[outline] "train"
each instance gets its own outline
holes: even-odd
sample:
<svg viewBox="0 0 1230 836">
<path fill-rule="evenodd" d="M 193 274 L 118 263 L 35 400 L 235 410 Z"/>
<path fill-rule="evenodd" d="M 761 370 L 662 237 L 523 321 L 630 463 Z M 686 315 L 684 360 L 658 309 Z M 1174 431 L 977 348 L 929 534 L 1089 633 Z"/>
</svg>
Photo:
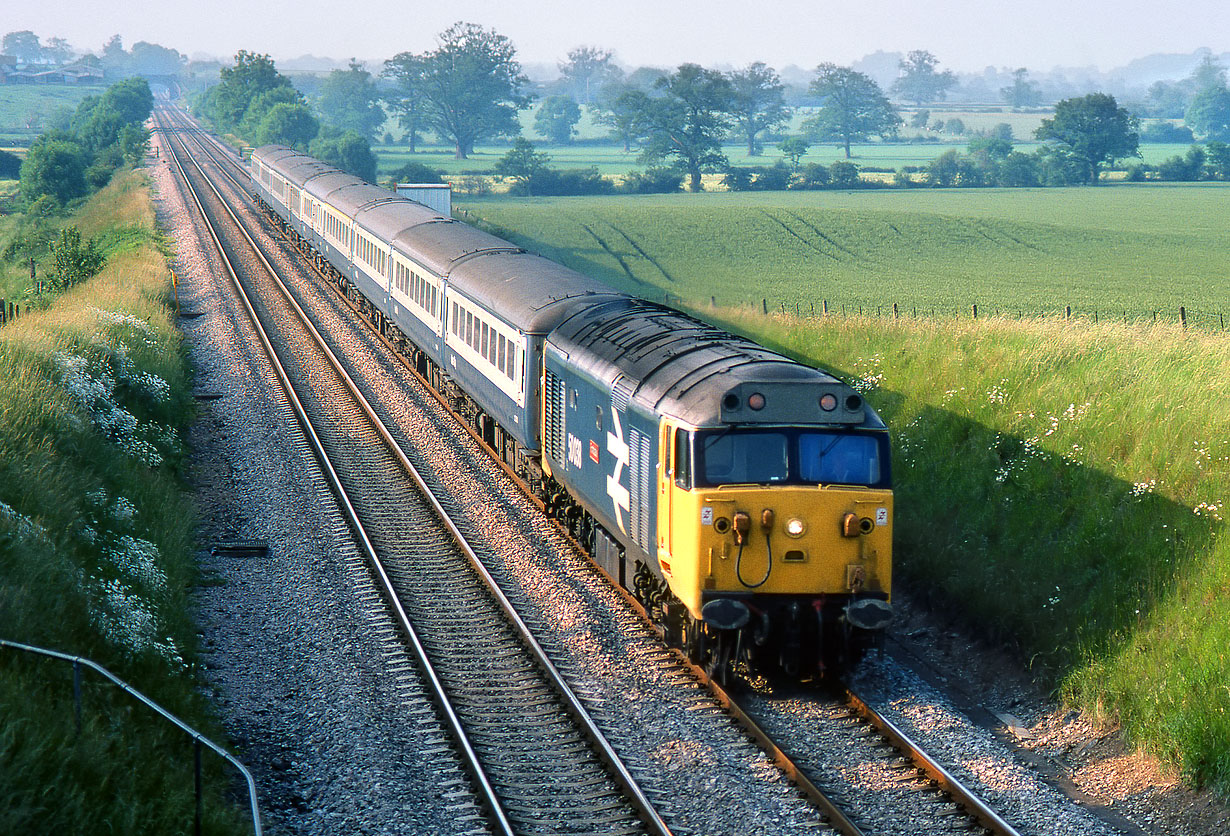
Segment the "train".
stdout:
<svg viewBox="0 0 1230 836">
<path fill-rule="evenodd" d="M 889 437 L 885 423 L 856 389 L 837 378 L 667 306 L 632 296 L 419 203 L 378 187 L 284 145 L 255 148 L 249 160 L 252 193 L 261 207 L 408 360 L 418 374 L 572 534 L 603 572 L 637 599 L 670 642 L 722 679 L 733 671 L 810 678 L 845 669 L 876 643 L 891 622 L 893 496 Z"/>
</svg>

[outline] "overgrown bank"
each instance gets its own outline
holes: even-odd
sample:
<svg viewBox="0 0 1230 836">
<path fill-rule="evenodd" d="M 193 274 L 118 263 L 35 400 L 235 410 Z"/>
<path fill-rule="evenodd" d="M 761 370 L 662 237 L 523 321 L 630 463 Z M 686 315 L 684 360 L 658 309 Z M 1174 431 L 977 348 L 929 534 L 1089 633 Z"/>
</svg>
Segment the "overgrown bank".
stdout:
<svg viewBox="0 0 1230 836">
<path fill-rule="evenodd" d="M 208 706 L 198 692 L 189 591 L 197 582 L 191 526 L 192 512 L 181 483 L 182 434 L 192 414 L 189 374 L 169 298 L 168 272 L 143 175 L 124 171 L 82 208 L 75 220 L 85 235 L 98 239 L 106 262 L 100 274 L 66 291 L 44 310 L 30 313 L 0 331 L 0 636 L 95 659 L 200 730 L 212 731 Z M 71 667 L 4 650 L 0 660 L 0 832 L 159 833 L 190 831 L 194 812 L 191 740 L 94 677 L 83 676 L 81 731 L 75 726 Z M 206 756 L 205 833 L 244 832 L 239 816 L 220 798 L 226 783 Z"/>
<path fill-rule="evenodd" d="M 804 320 L 727 313 L 729 325 L 818 365 L 838 370 L 863 390 L 888 421 L 894 433 L 899 583 L 1011 647 L 1075 705 L 1122 724 L 1130 736 L 1198 782 L 1230 789 L 1230 604 L 1230 542 L 1224 535 L 1230 464 L 1230 344 L 1225 338 L 1171 327 L 1070 326 L 1054 321 L 941 322 L 844 318 Z"/>
</svg>

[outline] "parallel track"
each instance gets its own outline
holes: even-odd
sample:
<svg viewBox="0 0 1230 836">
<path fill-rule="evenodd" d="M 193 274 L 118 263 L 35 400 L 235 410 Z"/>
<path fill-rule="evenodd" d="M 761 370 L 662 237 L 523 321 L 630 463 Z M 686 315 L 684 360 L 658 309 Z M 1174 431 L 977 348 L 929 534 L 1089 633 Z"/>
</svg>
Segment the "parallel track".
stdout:
<svg viewBox="0 0 1230 836">
<path fill-rule="evenodd" d="M 203 169 L 192 160 L 184 135 L 166 129 L 166 114 L 159 114 L 176 166 L 212 236 L 321 465 L 422 668 L 435 688 L 436 700 L 497 832 L 526 834 L 563 832 L 669 834 L 669 829 L 536 642 L 435 497 L 287 291 L 216 189 L 199 190 L 192 181 L 210 182 Z"/>
<path fill-rule="evenodd" d="M 906 771 L 915 771 L 927 786 L 918 793 L 946 819 L 945 830 L 963 829 L 969 832 L 981 831 L 997 836 L 1019 836 L 1017 831 L 890 722 L 854 693 L 850 691 L 845 697 L 850 716 L 860 716 L 881 739 L 878 748 L 896 753 Z M 832 800 L 841 791 L 822 787 L 832 787 L 834 782 L 814 770 L 801 765 L 795 756 L 805 761 L 804 753 L 788 753 L 763 727 L 755 712 L 744 708 L 738 700 L 680 654 L 675 653 L 676 661 L 690 669 L 691 673 L 706 683 L 718 701 L 776 763 L 822 811 L 829 824 L 847 836 L 863 836 L 857 809 L 847 809 Z M 247 175 L 212 137 L 210 142 L 224 152 L 225 163 L 242 177 Z M 228 171 L 223 171 L 236 188 L 246 192 L 248 186 Z M 648 615 L 630 595 L 624 598 L 648 620 Z M 400 359 L 394 346 L 380 334 L 381 341 Z M 342 293 L 338 295 L 346 304 L 354 306 Z M 964 818 L 965 824 L 957 824 L 953 818 Z M 196 131 L 192 125 L 184 125 L 188 130 Z M 215 162 L 222 168 L 224 164 L 215 158 Z"/>
</svg>

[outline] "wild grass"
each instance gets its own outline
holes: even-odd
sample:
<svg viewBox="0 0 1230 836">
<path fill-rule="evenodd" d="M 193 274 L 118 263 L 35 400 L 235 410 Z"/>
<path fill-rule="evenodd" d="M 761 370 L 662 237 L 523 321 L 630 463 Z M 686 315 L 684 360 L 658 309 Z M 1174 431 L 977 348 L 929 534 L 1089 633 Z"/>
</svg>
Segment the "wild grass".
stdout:
<svg viewBox="0 0 1230 836">
<path fill-rule="evenodd" d="M 0 636 L 92 658 L 199 729 L 217 735 L 194 671 L 195 630 L 189 593 L 196 579 L 191 506 L 181 485 L 182 433 L 192 414 L 189 373 L 169 304 L 166 260 L 154 245 L 147 193 L 140 174 L 127 173 L 93 199 L 75 220 L 98 237 L 126 229 L 147 230 L 143 243 L 110 248 L 104 272 L 61 295 L 45 310 L 28 313 L 0 331 Z M 0 655 L 0 809 L 0 832 L 169 833 L 189 831 L 193 816 L 191 745 L 182 733 L 170 729 L 123 694 L 86 676 L 81 733 L 75 728 L 70 667 L 5 650 Z M 207 833 L 243 832 L 212 758 L 205 757 L 211 787 L 205 805 Z"/>
<path fill-rule="evenodd" d="M 816 321 L 720 309 L 711 316 L 814 364 L 836 369 L 862 390 L 890 424 L 894 441 L 897 582 L 976 630 L 1009 646 L 1072 704 L 1125 728 L 1130 736 L 1196 781 L 1230 789 L 1230 543 L 1224 535 L 1230 479 L 1230 341 L 1223 336 L 1167 326 L 993 320 L 946 322 L 832 317 Z"/>
<path fill-rule="evenodd" d="M 904 313 L 969 316 L 975 304 L 983 315 L 996 312 L 1016 316 L 1066 311 L 1092 318 L 1177 318 L 1179 306 L 1206 322 L 1230 317 L 1230 239 L 1224 233 L 1223 205 L 1230 194 L 1230 185 L 1212 184 L 1149 184 L 1039 190 L 964 190 L 726 194 L 458 200 L 458 211 L 516 242 L 619 287 L 645 295 L 752 305 L 821 310 L 826 299 L 834 311 L 890 313 L 895 302 Z"/>
</svg>

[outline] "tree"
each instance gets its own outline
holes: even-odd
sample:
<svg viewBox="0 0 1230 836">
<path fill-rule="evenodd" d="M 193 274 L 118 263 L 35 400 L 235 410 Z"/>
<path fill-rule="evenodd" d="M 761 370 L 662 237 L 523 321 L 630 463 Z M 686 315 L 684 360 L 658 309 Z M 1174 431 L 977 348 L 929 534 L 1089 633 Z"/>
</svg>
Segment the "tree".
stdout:
<svg viewBox="0 0 1230 836">
<path fill-rule="evenodd" d="M 1118 106 L 1114 97 L 1103 93 L 1093 93 L 1086 96 L 1062 100 L 1056 104 L 1054 117 L 1043 121 L 1034 134 L 1037 139 L 1056 143 L 1084 165 L 1087 183 L 1097 184 L 1100 168 L 1103 163 L 1112 164 L 1117 159 L 1138 155 L 1139 136 L 1137 132 L 1137 120 L 1125 109 Z"/>
<path fill-rule="evenodd" d="M 647 113 L 650 106 L 650 98 L 644 91 L 627 85 L 613 85 L 604 89 L 603 97 L 597 107 L 595 121 L 611 128 L 613 137 L 622 143 L 624 153 L 629 151 L 633 142 L 641 138 L 647 126 Z M 612 92 L 613 87 L 619 88 Z"/>
<path fill-rule="evenodd" d="M 570 96 L 556 95 L 546 98 L 534 118 L 535 131 L 541 136 L 556 144 L 566 144 L 570 142 L 581 116 L 580 107 Z"/>
<path fill-rule="evenodd" d="M 1185 112 L 1184 121 L 1194 132 L 1202 135 L 1208 139 L 1223 141 L 1230 140 L 1230 91 L 1224 86 L 1208 86 L 1193 97 Z"/>
<path fill-rule="evenodd" d="M 335 129 L 321 130 L 319 135 L 310 143 L 309 153 L 321 160 L 374 184 L 376 178 L 377 162 L 366 137 L 354 131 L 340 132 Z"/>
<path fill-rule="evenodd" d="M 30 29 L 6 33 L 0 41 L 0 49 L 5 54 L 16 58 L 18 62 L 27 64 L 39 62 L 42 52 L 42 47 L 36 34 Z"/>
<path fill-rule="evenodd" d="M 52 277 L 53 284 L 59 289 L 64 289 L 90 278 L 100 272 L 106 260 L 94 239 L 88 239 L 83 242 L 79 229 L 75 226 L 70 226 L 61 230 L 57 241 L 53 241 L 50 248 L 52 252 L 54 267 Z"/>
<path fill-rule="evenodd" d="M 609 50 L 586 46 L 580 46 L 568 52 L 566 61 L 558 65 L 561 74 L 572 90 L 573 98 L 587 105 L 592 103 L 604 85 L 619 78 L 623 73 L 612 62 L 613 53 Z"/>
<path fill-rule="evenodd" d="M 514 136 L 521 130 L 516 113 L 530 104 L 531 98 L 521 92 L 528 82 L 515 58 L 515 48 L 508 38 L 474 24 L 458 22 L 440 35 L 441 46 L 423 56 L 422 92 L 429 122 L 438 133 L 454 142 L 456 159 L 466 159 L 478 141 L 495 136 Z"/>
<path fill-rule="evenodd" d="M 915 50 L 908 53 L 907 57 L 899 62 L 900 77 L 893 83 L 892 90 L 906 100 L 920 105 L 926 102 L 944 101 L 947 91 L 958 83 L 952 71 L 935 72 L 939 61 L 933 54 L 924 50 Z"/>
<path fill-rule="evenodd" d="M 21 167 L 20 191 L 27 203 L 31 203 L 48 194 L 61 204 L 89 193 L 84 173 L 88 164 L 86 151 L 75 142 L 63 139 L 48 139 L 46 135 L 34 142 Z"/>
<path fill-rule="evenodd" d="M 325 78 L 316 101 L 316 106 L 324 120 L 342 131 L 353 131 L 371 140 L 385 121 L 386 115 L 379 103 L 380 96 L 370 74 L 352 58 L 346 70 L 334 70 Z"/>
<path fill-rule="evenodd" d="M 426 65 L 424 57 L 407 52 L 403 52 L 386 61 L 381 76 L 393 82 L 392 90 L 385 94 L 385 101 L 397 116 L 399 125 L 405 130 L 410 153 L 415 154 L 419 131 L 427 121 L 426 110 L 423 103 L 423 89 Z"/>
<path fill-rule="evenodd" d="M 914 112 L 909 121 L 909 127 L 917 129 L 926 129 L 930 118 L 930 110 L 926 109 L 921 109 Z"/>
<path fill-rule="evenodd" d="M 21 158 L 14 154 L 8 151 L 0 150 L 0 179 L 19 179 L 22 162 Z"/>
<path fill-rule="evenodd" d="M 640 159 L 643 164 L 673 157 L 677 166 L 687 173 L 691 192 L 701 191 L 701 174 L 705 171 L 721 170 L 727 167 L 727 160 L 721 152 L 721 141 L 732 121 L 730 111 L 733 106 L 734 92 L 728 79 L 718 71 L 705 69 L 695 64 L 682 64 L 674 74 L 659 79 L 654 88 L 662 95 L 651 100 L 645 117 L 650 137 Z"/>
<path fill-rule="evenodd" d="M 252 104 L 264 94 L 277 88 L 286 88 L 293 92 L 292 83 L 277 71 L 273 61 L 267 54 L 256 54 L 241 50 L 235 56 L 235 65 L 220 70 L 220 83 L 208 90 L 202 103 L 202 110 L 224 129 L 230 130 L 240 125 Z"/>
<path fill-rule="evenodd" d="M 122 39 L 119 34 L 114 34 L 103 46 L 100 58 L 104 70 L 113 73 L 120 73 L 124 71 L 128 58 L 128 53 L 123 49 Z"/>
<path fill-rule="evenodd" d="M 1210 177 L 1221 180 L 1230 180 L 1230 145 L 1220 141 L 1211 141 L 1206 144 L 1206 151 L 1208 162 L 1208 169 Z"/>
<path fill-rule="evenodd" d="M 761 62 L 754 62 L 744 69 L 730 72 L 727 76 L 734 92 L 732 111 L 740 135 L 746 142 L 748 156 L 759 156 L 762 145 L 758 137 L 761 132 L 779 127 L 789 120 L 790 112 L 784 101 L 784 87 L 775 71 Z"/>
<path fill-rule="evenodd" d="M 128 64 L 129 71 L 142 76 L 177 76 L 187 62 L 187 58 L 176 50 L 153 43 L 138 41 L 131 48 Z"/>
<path fill-rule="evenodd" d="M 74 51 L 69 43 L 66 39 L 59 37 L 53 37 L 48 39 L 46 44 L 42 50 L 42 56 L 48 61 L 55 64 L 66 64 L 73 58 Z"/>
<path fill-rule="evenodd" d="M 532 196 L 528 186 L 532 178 L 548 166 L 550 158 L 547 154 L 535 152 L 533 144 L 523 137 L 518 137 L 515 141 L 512 149 L 498 160 L 494 168 L 495 173 L 499 176 L 512 178 L 526 187 L 526 194 Z"/>
<path fill-rule="evenodd" d="M 800 165 L 801 159 L 807 152 L 810 146 L 805 138 L 797 136 L 785 138 L 777 147 L 790 161 L 790 166 L 792 171 L 797 171 Z"/>
<path fill-rule="evenodd" d="M 817 77 L 810 83 L 809 92 L 821 100 L 820 110 L 804 122 L 804 127 L 809 135 L 821 140 L 838 139 L 843 143 L 847 160 L 851 157 L 850 144 L 855 141 L 865 140 L 874 135 L 883 136 L 894 132 L 901 123 L 901 119 L 876 82 L 862 73 L 830 63 L 823 63 L 817 67 Z"/>
<path fill-rule="evenodd" d="M 306 151 L 313 139 L 318 135 L 320 128 L 319 122 L 305 105 L 296 103 L 280 102 L 268 110 L 254 131 L 254 140 L 259 144 L 280 144 Z"/>
<path fill-rule="evenodd" d="M 1028 69 L 1020 68 L 1013 72 L 1013 85 L 1000 89 L 1000 95 L 1014 110 L 1038 105 L 1041 100 L 1041 93 L 1036 82 L 1028 80 Z"/>
</svg>

